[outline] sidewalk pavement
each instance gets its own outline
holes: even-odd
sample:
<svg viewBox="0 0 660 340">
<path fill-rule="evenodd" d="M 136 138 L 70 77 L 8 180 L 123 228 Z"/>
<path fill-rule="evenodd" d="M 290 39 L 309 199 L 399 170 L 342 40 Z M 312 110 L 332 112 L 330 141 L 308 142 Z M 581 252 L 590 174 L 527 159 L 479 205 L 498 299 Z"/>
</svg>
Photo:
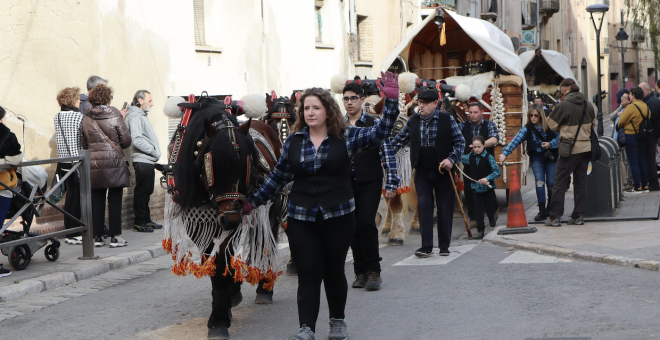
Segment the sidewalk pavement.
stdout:
<svg viewBox="0 0 660 340">
<path fill-rule="evenodd" d="M 484 241 L 503 246 L 589 261 L 625 266 L 631 266 L 656 271 L 660 269 L 660 221 L 653 219 L 629 221 L 612 221 L 586 222 L 582 226 L 562 224 L 562 227 L 547 227 L 542 224 L 533 224 L 539 231 L 529 234 L 496 235 L 498 230 L 506 227 L 507 209 L 502 207 L 497 228 L 485 237 Z M 523 186 L 521 191 L 528 221 L 532 220 L 538 212 L 533 175 L 530 170 L 527 176 L 527 185 Z M 571 186 L 567 192 L 567 200 L 572 202 L 573 190 Z M 567 204 L 565 213 L 569 214 L 572 210 L 572 204 Z M 659 195 L 655 191 L 638 195 Z"/>
<path fill-rule="evenodd" d="M 100 258 L 96 260 L 79 260 L 78 257 L 82 256 L 82 247 L 78 245 L 72 245 L 64 243 L 64 238 L 60 239 L 61 243 L 59 260 L 52 262 L 45 259 L 44 252 L 45 247 L 37 251 L 33 256 L 27 269 L 20 271 L 14 270 L 9 264 L 6 256 L 0 257 L 0 262 L 13 272 L 10 276 L 0 278 L 0 302 L 6 302 L 27 295 L 49 290 L 89 278 L 165 255 L 165 251 L 162 247 L 163 229 L 148 233 L 140 233 L 129 230 L 123 230 L 122 238 L 128 241 L 128 245 L 124 247 L 112 248 L 108 247 L 110 240 L 106 238 L 106 247 L 94 247 L 94 254 Z"/>
</svg>

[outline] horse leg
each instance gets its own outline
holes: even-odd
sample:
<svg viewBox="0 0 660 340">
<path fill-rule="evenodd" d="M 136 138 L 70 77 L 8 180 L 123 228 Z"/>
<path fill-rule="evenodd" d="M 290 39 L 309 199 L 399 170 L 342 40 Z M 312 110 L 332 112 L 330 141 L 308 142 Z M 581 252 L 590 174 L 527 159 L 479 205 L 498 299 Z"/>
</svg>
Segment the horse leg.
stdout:
<svg viewBox="0 0 660 340">
<path fill-rule="evenodd" d="M 392 219 L 393 219 L 391 207 L 391 201 L 393 200 L 385 198 L 385 200 L 387 207 L 387 211 L 386 216 L 381 233 L 383 235 L 388 235 L 390 232 L 392 225 Z"/>
<path fill-rule="evenodd" d="M 419 222 L 418 207 L 418 202 L 416 188 L 414 184 L 414 180 L 411 183 L 411 191 L 407 198 L 408 198 L 408 205 L 414 210 L 412 221 L 411 221 L 409 234 L 414 235 L 420 235 L 421 231 Z M 414 173 L 412 177 L 414 178 Z"/>
<path fill-rule="evenodd" d="M 268 291 L 267 289 L 263 288 L 263 285 L 267 282 L 265 281 L 260 281 L 257 287 L 256 292 L 255 304 L 272 304 L 273 302 L 273 290 Z"/>
<path fill-rule="evenodd" d="M 390 200 L 388 215 L 391 210 L 391 230 L 388 237 L 388 246 L 399 246 L 403 244 L 405 237 L 405 229 L 403 225 L 402 216 L 402 212 L 403 204 L 402 199 L 400 194 L 396 194 L 394 198 Z"/>
<path fill-rule="evenodd" d="M 296 266 L 293 260 L 292 255 L 290 255 L 286 267 L 286 275 L 289 276 L 297 276 L 298 274 Z"/>
<path fill-rule="evenodd" d="M 229 334 L 228 329 L 231 325 L 231 308 L 237 306 L 242 300 L 242 296 L 240 290 L 240 283 L 235 283 L 231 275 L 223 276 L 218 269 L 216 276 L 211 276 L 212 288 L 212 312 L 207 323 L 209 339 L 229 339 Z"/>
</svg>

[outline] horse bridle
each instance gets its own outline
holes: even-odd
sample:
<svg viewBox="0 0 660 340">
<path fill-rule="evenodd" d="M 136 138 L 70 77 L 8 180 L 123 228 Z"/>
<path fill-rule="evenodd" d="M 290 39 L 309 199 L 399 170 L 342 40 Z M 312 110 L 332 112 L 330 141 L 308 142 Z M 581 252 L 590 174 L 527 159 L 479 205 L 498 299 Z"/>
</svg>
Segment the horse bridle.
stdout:
<svg viewBox="0 0 660 340">
<path fill-rule="evenodd" d="M 203 165 L 206 176 L 206 184 L 210 195 L 210 199 L 215 202 L 216 207 L 219 212 L 228 215 L 232 215 L 241 214 L 243 203 L 246 199 L 246 196 L 238 191 L 238 189 L 241 177 L 238 178 L 236 183 L 233 186 L 233 191 L 216 196 L 212 193 L 211 188 L 214 184 L 212 155 L 210 150 L 204 156 L 204 165 Z M 236 138 L 236 134 L 235 130 L 237 128 L 230 119 L 223 114 L 221 119 L 218 121 L 211 124 L 219 130 L 226 129 L 228 134 L 229 139 L 232 144 L 237 156 L 237 159 L 240 163 L 240 146 Z M 234 201 L 234 206 L 239 208 L 236 210 L 224 211 L 219 205 L 224 201 Z M 245 180 L 247 186 L 250 176 L 250 156 L 248 155 L 247 159 Z"/>
</svg>

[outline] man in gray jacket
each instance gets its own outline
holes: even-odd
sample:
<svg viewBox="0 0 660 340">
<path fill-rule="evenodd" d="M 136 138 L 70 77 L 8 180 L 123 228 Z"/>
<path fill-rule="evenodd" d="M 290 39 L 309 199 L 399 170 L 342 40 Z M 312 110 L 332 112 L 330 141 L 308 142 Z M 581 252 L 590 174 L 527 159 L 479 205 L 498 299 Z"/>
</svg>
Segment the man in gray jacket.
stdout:
<svg viewBox="0 0 660 340">
<path fill-rule="evenodd" d="M 147 114 L 153 105 L 152 96 L 147 90 L 139 90 L 135 94 L 132 102 L 127 111 L 125 121 L 132 139 L 132 157 L 136 180 L 136 184 L 134 192 L 134 231 L 141 232 L 153 232 L 153 229 L 161 229 L 162 225 L 157 224 L 151 220 L 149 206 L 150 196 L 154 190 L 155 173 L 154 169 L 154 165 L 159 159 L 161 155 L 158 142 L 157 137 L 149 120 Z"/>
</svg>

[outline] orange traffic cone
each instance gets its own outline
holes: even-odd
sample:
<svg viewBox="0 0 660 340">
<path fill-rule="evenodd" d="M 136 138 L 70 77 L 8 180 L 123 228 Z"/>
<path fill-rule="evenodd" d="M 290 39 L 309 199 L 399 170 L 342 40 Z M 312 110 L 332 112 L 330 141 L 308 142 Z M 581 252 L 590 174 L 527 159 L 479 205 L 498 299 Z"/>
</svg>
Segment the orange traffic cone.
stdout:
<svg viewBox="0 0 660 340">
<path fill-rule="evenodd" d="M 537 228 L 533 226 L 528 226 L 521 194 L 520 183 L 518 179 L 517 171 L 514 167 L 511 172 L 511 180 L 508 209 L 507 222 L 507 227 L 499 230 L 498 235 L 525 233 L 533 233 L 537 231 Z"/>
</svg>

